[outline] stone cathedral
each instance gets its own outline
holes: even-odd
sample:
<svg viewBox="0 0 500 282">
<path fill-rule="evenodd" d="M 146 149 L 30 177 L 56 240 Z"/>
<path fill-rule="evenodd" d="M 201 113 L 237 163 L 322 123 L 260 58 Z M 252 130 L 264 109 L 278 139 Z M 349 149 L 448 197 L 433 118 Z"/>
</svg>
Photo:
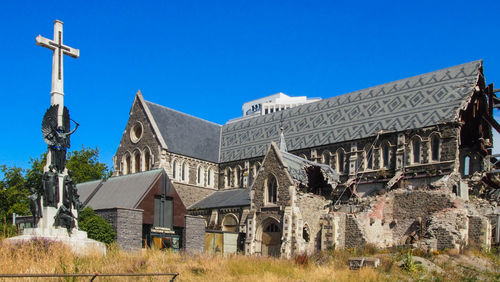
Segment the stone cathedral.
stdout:
<svg viewBox="0 0 500 282">
<path fill-rule="evenodd" d="M 224 242 L 224 251 L 234 249 L 250 254 L 290 257 L 295 254 L 333 248 L 351 248 L 371 244 L 381 248 L 402 245 L 410 245 L 428 250 L 459 249 L 470 243 L 488 248 L 499 241 L 497 199 L 500 186 L 495 171 L 495 159 L 492 155 L 492 129 L 500 129 L 492 114 L 497 100 L 492 84 L 487 86 L 481 61 L 475 61 L 346 94 L 286 106 L 253 105 L 250 109 L 257 110 L 266 108 L 266 112 L 245 116 L 221 125 L 145 100 L 140 91 L 136 94 L 124 132 L 113 160 L 115 176 L 106 181 L 79 185 L 87 204 L 106 214 L 111 208 L 126 207 L 128 212 L 138 211 L 139 215 L 130 216 L 139 226 L 134 236 L 142 238 L 143 246 L 150 245 L 155 234 L 168 233 L 179 237 L 181 248 L 214 249 L 207 234 L 233 234 L 234 248 Z M 113 226 L 120 232 L 115 213 Z M 135 199 L 128 205 L 122 204 L 130 198 Z M 103 204 L 106 199 L 116 204 Z M 206 234 L 203 238 L 193 234 Z"/>
</svg>

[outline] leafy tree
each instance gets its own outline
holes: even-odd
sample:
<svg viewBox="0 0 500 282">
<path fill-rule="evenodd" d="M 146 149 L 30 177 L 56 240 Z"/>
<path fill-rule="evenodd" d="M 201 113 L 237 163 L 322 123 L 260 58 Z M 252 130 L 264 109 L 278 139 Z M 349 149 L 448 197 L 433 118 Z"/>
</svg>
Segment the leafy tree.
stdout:
<svg viewBox="0 0 500 282">
<path fill-rule="evenodd" d="M 94 212 L 92 208 L 87 207 L 81 211 L 80 210 L 78 221 L 80 229 L 87 232 L 88 237 L 95 240 L 108 244 L 115 242 L 116 234 L 111 225 L 104 219 Z"/>
<path fill-rule="evenodd" d="M 31 158 L 31 168 L 25 170 L 15 167 L 0 166 L 0 170 L 4 177 L 0 181 L 0 222 L 10 222 L 13 213 L 21 215 L 28 215 L 30 211 L 29 207 L 30 203 L 28 197 L 30 193 L 30 188 L 37 188 L 41 186 L 42 180 L 43 169 L 46 163 L 46 154 L 44 153 L 38 158 Z M 109 171 L 107 165 L 98 161 L 99 157 L 99 150 L 96 148 L 87 148 L 82 146 L 81 150 L 75 150 L 68 153 L 68 159 L 66 167 L 73 172 L 73 180 L 78 183 L 105 178 L 111 175 L 111 171 Z"/>
<path fill-rule="evenodd" d="M 77 183 L 81 183 L 89 181 L 101 179 L 109 176 L 111 172 L 108 169 L 107 165 L 98 161 L 99 157 L 99 149 L 87 148 L 82 146 L 82 149 L 78 151 L 76 149 L 68 154 L 68 159 L 66 167 L 73 172 L 73 180 Z"/>
<path fill-rule="evenodd" d="M 0 169 L 5 177 L 0 182 L 0 220 L 3 222 L 12 220 L 12 213 L 23 215 L 29 214 L 29 202 L 28 197 L 30 193 L 26 184 L 26 180 L 23 175 L 23 171 L 21 168 L 13 167 L 9 167 L 2 165 Z"/>
</svg>

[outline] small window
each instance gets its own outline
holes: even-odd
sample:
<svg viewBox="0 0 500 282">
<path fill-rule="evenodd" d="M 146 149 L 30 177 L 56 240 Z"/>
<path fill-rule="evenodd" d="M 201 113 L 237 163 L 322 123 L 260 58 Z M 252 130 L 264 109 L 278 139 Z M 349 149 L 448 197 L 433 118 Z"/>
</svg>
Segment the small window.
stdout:
<svg viewBox="0 0 500 282">
<path fill-rule="evenodd" d="M 147 171 L 151 169 L 151 155 L 149 151 L 150 150 L 146 150 L 144 160 L 145 158 L 145 170 Z"/>
<path fill-rule="evenodd" d="M 131 156 L 128 154 L 127 153 L 126 160 L 126 174 L 130 174 L 131 172 Z"/>
<path fill-rule="evenodd" d="M 306 226 L 304 226 L 303 231 L 303 238 L 306 243 L 308 243 L 310 240 L 309 228 Z"/>
<path fill-rule="evenodd" d="M 199 184 L 203 184 L 204 182 L 204 168 L 200 165 L 199 167 L 198 165 L 197 174 L 197 183 Z"/>
<path fill-rule="evenodd" d="M 439 155 L 440 139 L 438 135 L 436 134 L 432 136 L 431 141 L 431 159 L 434 161 L 439 161 Z"/>
<path fill-rule="evenodd" d="M 178 173 L 177 162 L 175 159 L 172 164 L 172 174 L 174 179 L 177 179 L 178 177 Z"/>
<path fill-rule="evenodd" d="M 413 163 L 420 163 L 421 161 L 420 154 L 421 144 L 420 139 L 415 138 L 412 142 L 412 149 Z"/>
<path fill-rule="evenodd" d="M 337 151 L 337 172 L 342 173 L 344 172 L 345 164 L 345 157 L 343 149 L 341 149 Z"/>
<path fill-rule="evenodd" d="M 212 170 L 213 169 L 209 168 L 207 174 L 207 186 L 209 186 L 209 188 L 212 184 Z"/>
<path fill-rule="evenodd" d="M 365 149 L 365 162 L 366 166 L 364 166 L 368 169 L 373 169 L 373 147 L 369 147 Z"/>
<path fill-rule="evenodd" d="M 382 153 L 382 167 L 387 168 L 389 167 L 389 156 L 390 158 L 389 149 L 389 145 L 388 143 L 384 143 L 382 146 Z"/>
<path fill-rule="evenodd" d="M 181 174 L 181 180 L 184 181 L 186 180 L 186 164 L 185 161 L 182 165 Z"/>
<path fill-rule="evenodd" d="M 141 171 L 141 156 L 139 152 L 136 152 L 134 157 L 135 165 L 135 170 L 134 172 L 136 173 Z"/>
<path fill-rule="evenodd" d="M 464 159 L 464 176 L 466 176 L 470 175 L 470 160 L 471 160 L 470 156 L 465 156 Z"/>
<path fill-rule="evenodd" d="M 322 163 L 325 164 L 330 165 L 330 152 L 326 151 L 324 153 L 323 151 L 322 158 Z"/>
<path fill-rule="evenodd" d="M 267 186 L 266 184 L 267 192 L 267 203 L 276 203 L 277 201 L 277 189 L 278 187 L 276 178 L 272 175 L 270 175 L 267 180 Z"/>
</svg>

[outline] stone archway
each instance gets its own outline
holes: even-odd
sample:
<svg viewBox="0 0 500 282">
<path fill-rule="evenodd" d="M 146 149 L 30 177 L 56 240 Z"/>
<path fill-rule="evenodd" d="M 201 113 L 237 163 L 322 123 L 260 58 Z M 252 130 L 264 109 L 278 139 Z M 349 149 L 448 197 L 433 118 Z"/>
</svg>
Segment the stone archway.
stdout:
<svg viewBox="0 0 500 282">
<path fill-rule="evenodd" d="M 264 256 L 270 256 L 279 257 L 281 252 L 281 240 L 282 234 L 280 225 L 278 221 L 272 218 L 268 218 L 263 222 L 261 232 L 261 254 Z"/>
</svg>

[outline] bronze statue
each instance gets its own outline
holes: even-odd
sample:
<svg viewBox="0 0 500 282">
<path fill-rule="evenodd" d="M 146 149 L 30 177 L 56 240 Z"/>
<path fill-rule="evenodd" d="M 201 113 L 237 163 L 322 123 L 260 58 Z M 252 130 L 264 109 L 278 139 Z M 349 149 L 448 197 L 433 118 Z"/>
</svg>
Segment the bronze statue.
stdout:
<svg viewBox="0 0 500 282">
<path fill-rule="evenodd" d="M 66 151 L 70 146 L 70 135 L 74 133 L 79 126 L 79 124 L 74 121 L 76 125 L 74 129 L 70 131 L 70 120 L 68 108 L 64 107 L 62 121 L 63 119 L 63 125 L 58 125 L 58 113 L 59 105 L 52 105 L 45 113 L 42 124 L 42 131 L 45 141 L 48 145 L 51 157 L 51 163 L 60 174 L 64 170 L 66 161 Z"/>
<path fill-rule="evenodd" d="M 43 204 L 45 206 L 57 207 L 59 200 L 59 181 L 57 172 L 55 172 L 52 165 L 49 165 L 49 170 L 43 174 L 42 178 L 43 196 L 44 199 Z"/>
<path fill-rule="evenodd" d="M 42 217 L 41 206 L 41 193 L 40 189 L 36 189 L 32 187 L 31 186 L 30 191 L 31 193 L 29 197 L 30 201 L 30 209 L 33 216 L 33 227 L 36 227 L 40 218 Z"/>
<path fill-rule="evenodd" d="M 54 225 L 56 226 L 65 227 L 70 235 L 71 231 L 75 226 L 75 216 L 72 214 L 71 209 L 63 205 L 61 205 L 57 212 L 55 218 L 54 216 L 55 221 Z"/>
</svg>

